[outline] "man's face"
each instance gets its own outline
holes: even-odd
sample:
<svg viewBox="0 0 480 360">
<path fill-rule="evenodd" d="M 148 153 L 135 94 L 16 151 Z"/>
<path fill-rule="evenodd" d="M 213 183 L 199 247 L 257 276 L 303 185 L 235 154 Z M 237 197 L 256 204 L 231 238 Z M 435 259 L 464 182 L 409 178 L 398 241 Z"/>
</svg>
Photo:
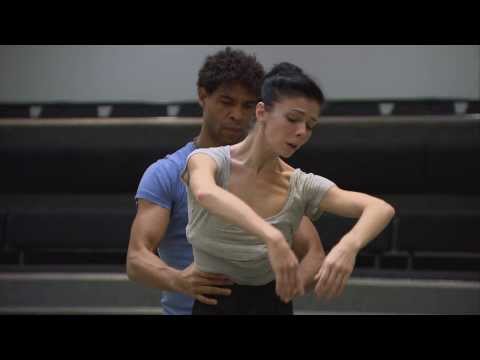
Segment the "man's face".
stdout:
<svg viewBox="0 0 480 360">
<path fill-rule="evenodd" d="M 241 84 L 223 84 L 209 95 L 204 88 L 199 88 L 199 100 L 203 110 L 203 118 L 206 130 L 213 141 L 219 146 L 236 144 L 245 138 L 255 117 L 255 108 L 257 101 L 257 97 Z"/>
</svg>

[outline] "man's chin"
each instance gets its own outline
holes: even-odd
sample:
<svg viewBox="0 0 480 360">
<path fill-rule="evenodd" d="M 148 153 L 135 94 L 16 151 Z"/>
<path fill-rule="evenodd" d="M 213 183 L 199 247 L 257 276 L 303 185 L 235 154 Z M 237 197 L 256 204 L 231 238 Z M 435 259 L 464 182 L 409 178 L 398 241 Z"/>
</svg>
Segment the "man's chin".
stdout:
<svg viewBox="0 0 480 360">
<path fill-rule="evenodd" d="M 223 136 L 222 139 L 222 143 L 226 145 L 232 145 L 236 144 L 240 142 L 244 139 L 244 136 Z"/>
</svg>

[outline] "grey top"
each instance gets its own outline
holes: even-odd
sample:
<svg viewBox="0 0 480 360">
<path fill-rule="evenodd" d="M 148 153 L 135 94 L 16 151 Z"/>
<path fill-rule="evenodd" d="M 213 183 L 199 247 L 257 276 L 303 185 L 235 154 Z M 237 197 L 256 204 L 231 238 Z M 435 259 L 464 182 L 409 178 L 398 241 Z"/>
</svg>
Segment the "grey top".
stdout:
<svg viewBox="0 0 480 360">
<path fill-rule="evenodd" d="M 225 221 L 199 205 L 189 188 L 187 188 L 188 206 L 188 224 L 186 230 L 187 239 L 192 244 L 195 263 L 201 271 L 225 274 L 238 284 L 245 285 L 263 285 L 275 279 L 273 271 L 269 262 L 266 244 L 259 238 L 248 233 L 238 226 Z M 319 204 L 326 193 L 335 183 L 323 177 L 295 169 L 290 178 L 287 200 L 278 214 L 264 219 L 281 231 L 291 246 L 294 233 L 298 228 L 304 214 L 314 221 L 322 214 L 319 208 Z M 220 147 L 197 149 L 188 156 L 183 174 L 191 156 L 200 153 L 207 154 L 216 161 L 217 169 L 215 178 L 218 186 L 226 189 L 230 175 L 230 145 Z"/>
</svg>

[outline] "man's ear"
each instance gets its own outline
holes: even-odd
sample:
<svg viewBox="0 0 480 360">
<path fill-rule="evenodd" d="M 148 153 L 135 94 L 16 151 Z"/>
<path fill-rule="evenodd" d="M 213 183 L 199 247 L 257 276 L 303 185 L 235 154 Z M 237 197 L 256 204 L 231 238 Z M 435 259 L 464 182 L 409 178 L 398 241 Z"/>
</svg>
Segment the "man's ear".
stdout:
<svg viewBox="0 0 480 360">
<path fill-rule="evenodd" d="M 203 110 L 204 107 L 205 101 L 205 100 L 208 95 L 208 93 L 204 87 L 198 87 L 197 89 L 198 101 Z"/>
</svg>

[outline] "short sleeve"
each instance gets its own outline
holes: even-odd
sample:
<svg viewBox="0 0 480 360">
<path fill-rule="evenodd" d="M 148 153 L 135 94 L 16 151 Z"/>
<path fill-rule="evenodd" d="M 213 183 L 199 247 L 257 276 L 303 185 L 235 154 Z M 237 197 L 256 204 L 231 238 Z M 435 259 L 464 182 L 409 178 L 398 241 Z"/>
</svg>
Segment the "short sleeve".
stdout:
<svg viewBox="0 0 480 360">
<path fill-rule="evenodd" d="M 183 182 L 183 177 L 187 169 L 190 158 L 195 155 L 200 153 L 205 154 L 212 158 L 217 164 L 216 179 L 217 184 L 223 186 L 228 175 L 229 167 L 228 154 L 229 148 L 227 145 L 222 147 L 202 148 L 194 150 L 187 158 L 185 165 L 181 173 L 180 177 Z"/>
<path fill-rule="evenodd" d="M 308 174 L 302 173 L 302 193 L 305 204 L 305 215 L 314 220 L 318 219 L 323 213 L 320 209 L 320 205 L 323 198 L 330 188 L 331 188 L 336 184 L 328 179 L 324 177 L 310 173 Z"/>
<path fill-rule="evenodd" d="M 162 207 L 162 208 L 171 209 L 173 201 L 174 193 L 173 189 L 175 184 L 178 182 L 178 169 L 173 162 L 167 159 L 161 159 L 148 167 L 144 173 L 140 181 L 135 198 L 136 199 L 144 199 L 149 201 Z"/>
</svg>

